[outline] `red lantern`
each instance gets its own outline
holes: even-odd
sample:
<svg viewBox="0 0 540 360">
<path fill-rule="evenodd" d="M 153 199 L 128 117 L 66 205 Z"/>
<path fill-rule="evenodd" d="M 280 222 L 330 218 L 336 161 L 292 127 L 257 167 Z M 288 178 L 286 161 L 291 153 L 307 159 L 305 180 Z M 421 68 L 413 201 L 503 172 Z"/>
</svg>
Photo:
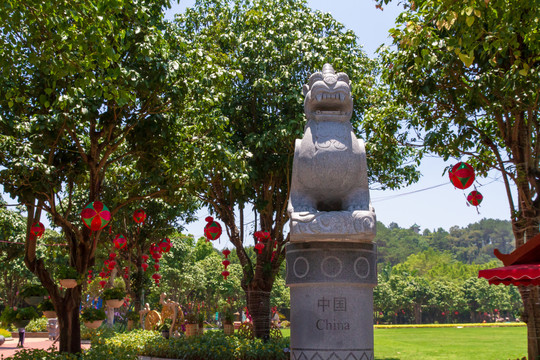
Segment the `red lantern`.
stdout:
<svg viewBox="0 0 540 360">
<path fill-rule="evenodd" d="M 154 264 L 155 271 L 159 271 L 160 265 L 158 264 Z"/>
<path fill-rule="evenodd" d="M 112 252 L 109 254 L 109 259 L 112 260 L 114 260 L 116 256 L 116 253 Z"/>
<path fill-rule="evenodd" d="M 273 251 L 272 253 L 271 262 L 273 261 L 277 253 L 277 251 Z"/>
<path fill-rule="evenodd" d="M 148 262 L 147 261 L 149 258 L 149 256 L 145 254 L 144 253 L 141 257 L 144 262 Z"/>
<path fill-rule="evenodd" d="M 270 233 L 268 232 L 258 231 L 254 233 L 255 238 L 256 237 L 258 241 L 263 242 L 264 242 L 270 239 Z"/>
<path fill-rule="evenodd" d="M 124 274 L 124 278 L 127 279 L 129 278 L 129 275 L 128 274 Z"/>
<path fill-rule="evenodd" d="M 227 278 L 230 274 L 227 270 L 223 270 L 225 271 L 221 271 L 223 272 L 221 273 L 225 280 L 227 280 Z"/>
<path fill-rule="evenodd" d="M 207 225 L 204 228 L 204 233 L 208 242 L 208 240 L 212 240 L 212 241 L 216 240 L 220 237 L 222 233 L 222 229 L 220 224 L 213 219 L 213 218 L 209 216 L 205 220 L 207 221 Z"/>
<path fill-rule="evenodd" d="M 45 230 L 45 229 L 44 225 L 40 222 L 37 222 L 33 224 L 30 231 L 34 236 L 38 237 L 38 238 L 42 236 Z"/>
<path fill-rule="evenodd" d="M 223 264 L 225 269 L 228 269 L 226 268 L 230 265 L 230 261 L 228 260 L 223 260 L 222 263 Z"/>
<path fill-rule="evenodd" d="M 142 263 L 141 266 L 144 272 L 145 271 L 146 271 L 149 265 L 146 263 Z"/>
<path fill-rule="evenodd" d="M 157 253 L 161 254 L 161 249 L 160 247 L 155 245 L 156 244 L 152 244 L 150 247 L 150 251 L 149 249 L 151 255 L 153 255 Z"/>
<path fill-rule="evenodd" d="M 125 248 L 127 244 L 127 240 L 125 238 L 122 234 L 117 234 L 114 239 L 113 241 L 114 245 L 117 249 L 121 249 Z"/>
<path fill-rule="evenodd" d="M 82 210 L 81 214 L 81 218 L 83 222 L 87 227 L 93 231 L 97 231 L 101 229 L 107 225 L 111 219 L 111 215 L 109 210 L 104 204 L 99 201 L 94 202 L 89 204 Z"/>
<path fill-rule="evenodd" d="M 453 166 L 453 167 L 449 174 L 450 181 L 454 184 L 454 186 L 460 189 L 465 189 L 472 185 L 473 181 L 474 183 L 475 175 L 474 168 L 467 163 L 463 162 L 460 162 Z"/>
<path fill-rule="evenodd" d="M 108 269 L 110 270 L 114 269 L 115 265 L 116 265 L 116 261 L 114 260 L 110 260 L 108 264 Z"/>
<path fill-rule="evenodd" d="M 92 281 L 90 280 L 86 281 L 89 283 L 87 284 L 91 284 Z"/>
<path fill-rule="evenodd" d="M 152 257 L 157 263 L 162 256 L 161 253 L 157 252 L 157 253 L 152 254 Z"/>
<path fill-rule="evenodd" d="M 152 276 L 152 277 L 154 280 L 158 280 L 161 279 L 161 275 L 157 273 L 154 273 Z"/>
<path fill-rule="evenodd" d="M 103 287 L 105 286 L 107 282 L 105 280 L 101 280 L 99 283 L 101 286 L 101 288 L 105 288 Z"/>
<path fill-rule="evenodd" d="M 226 259 L 227 257 L 228 259 L 229 254 L 230 256 L 231 251 L 227 249 L 224 249 L 222 252 Z"/>
<path fill-rule="evenodd" d="M 264 249 L 265 245 L 262 243 L 260 242 L 258 243 L 254 246 L 256 250 L 257 250 L 259 254 L 261 254 L 263 249 Z"/>
<path fill-rule="evenodd" d="M 170 239 L 166 238 L 164 238 L 159 244 L 160 249 L 161 247 L 161 251 L 166 253 L 170 251 L 171 247 L 171 243 Z"/>
<path fill-rule="evenodd" d="M 138 209 L 134 211 L 133 217 L 134 221 L 138 224 L 140 223 L 144 224 L 146 218 L 146 214 L 142 209 Z"/>
<path fill-rule="evenodd" d="M 104 271 L 101 271 L 99 274 L 99 275 L 101 278 L 105 278 L 106 275 Z"/>
<path fill-rule="evenodd" d="M 479 192 L 475 190 L 471 192 L 470 192 L 467 197 L 467 201 L 472 205 L 475 206 L 479 206 L 483 199 L 483 195 Z"/>
</svg>

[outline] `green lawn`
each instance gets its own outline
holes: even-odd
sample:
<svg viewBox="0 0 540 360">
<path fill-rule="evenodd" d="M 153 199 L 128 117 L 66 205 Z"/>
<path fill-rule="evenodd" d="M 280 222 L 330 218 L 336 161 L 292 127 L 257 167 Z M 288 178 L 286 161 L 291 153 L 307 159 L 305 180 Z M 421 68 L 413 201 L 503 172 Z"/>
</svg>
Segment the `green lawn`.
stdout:
<svg viewBox="0 0 540 360">
<path fill-rule="evenodd" d="M 514 360 L 526 356 L 527 350 L 527 336 L 525 327 L 516 327 L 508 328 L 491 327 L 487 328 L 420 328 L 398 329 L 375 329 L 374 336 L 376 360 L 421 360 L 425 359 L 464 360 Z"/>
<path fill-rule="evenodd" d="M 397 329 L 374 329 L 375 351 L 375 360 L 423 360 L 427 359 L 454 360 L 515 360 L 526 356 L 527 350 L 526 342 L 527 338 L 525 327 L 488 327 L 484 328 L 419 328 Z M 290 336 L 290 329 L 283 329 L 283 336 Z"/>
</svg>

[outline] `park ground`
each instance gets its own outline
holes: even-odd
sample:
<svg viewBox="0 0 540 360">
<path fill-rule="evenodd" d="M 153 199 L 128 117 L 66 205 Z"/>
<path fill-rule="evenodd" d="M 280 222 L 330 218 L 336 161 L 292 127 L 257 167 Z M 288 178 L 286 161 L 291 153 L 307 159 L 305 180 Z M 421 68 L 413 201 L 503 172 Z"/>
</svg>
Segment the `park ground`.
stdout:
<svg viewBox="0 0 540 360">
<path fill-rule="evenodd" d="M 392 329 L 375 329 L 374 336 L 376 360 L 421 360 L 425 359 L 456 360 L 495 360 L 500 359 L 511 360 L 520 359 L 526 356 L 526 327 L 507 327 L 463 328 L 457 327 L 455 328 L 414 328 Z M 46 349 L 50 348 L 53 342 L 45 338 L 26 338 L 25 343 L 25 348 L 33 348 Z M 12 355 L 17 351 L 17 338 L 0 345 L 0 357 L 5 358 Z M 288 336 L 289 332 L 285 330 L 284 335 Z M 83 348 L 90 347 L 84 343 Z"/>
</svg>

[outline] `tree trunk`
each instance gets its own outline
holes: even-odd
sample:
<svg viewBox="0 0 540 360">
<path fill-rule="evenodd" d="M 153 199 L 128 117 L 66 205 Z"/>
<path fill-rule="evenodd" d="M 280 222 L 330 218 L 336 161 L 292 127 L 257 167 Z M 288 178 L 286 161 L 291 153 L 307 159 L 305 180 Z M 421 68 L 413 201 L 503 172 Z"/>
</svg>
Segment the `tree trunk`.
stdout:
<svg viewBox="0 0 540 360">
<path fill-rule="evenodd" d="M 524 305 L 523 321 L 525 321 L 527 325 L 528 351 L 528 360 L 540 360 L 540 310 L 539 303 L 540 299 L 538 286 L 524 287 L 520 287 L 520 291 Z"/>
<path fill-rule="evenodd" d="M 253 322 L 254 332 L 255 337 L 263 339 L 269 339 L 270 333 L 270 291 L 253 290 L 250 286 L 246 292 L 248 310 Z"/>
<path fill-rule="evenodd" d="M 76 353 L 81 353 L 81 337 L 80 330 L 79 309 L 78 304 L 80 304 L 81 293 L 80 292 L 80 286 L 75 287 L 75 288 L 67 290 L 63 298 L 58 299 L 59 303 L 53 299 L 56 309 L 60 332 L 60 342 L 59 351 L 61 352 Z"/>
</svg>

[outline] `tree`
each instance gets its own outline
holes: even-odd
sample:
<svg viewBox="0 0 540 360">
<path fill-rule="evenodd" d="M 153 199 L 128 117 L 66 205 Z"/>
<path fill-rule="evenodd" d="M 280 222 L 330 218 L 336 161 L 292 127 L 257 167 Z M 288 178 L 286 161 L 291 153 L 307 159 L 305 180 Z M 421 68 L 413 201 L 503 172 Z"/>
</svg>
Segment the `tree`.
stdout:
<svg viewBox="0 0 540 360">
<path fill-rule="evenodd" d="M 289 239 L 283 235 L 288 218 L 286 213 L 295 139 L 302 137 L 305 122 L 301 90 L 311 74 L 328 62 L 338 71 L 346 72 L 353 83 L 353 94 L 356 99 L 353 122 L 358 134 L 366 140 L 370 157 L 370 176 L 385 186 L 395 187 L 399 183 L 412 181 L 418 175 L 412 167 L 403 165 L 404 158 L 411 154 L 402 147 L 389 147 L 375 135 L 357 126 L 380 93 L 375 92 L 374 64 L 366 57 L 352 31 L 348 31 L 328 14 L 311 11 L 304 1 L 274 0 L 270 1 L 218 0 L 201 0 L 177 18 L 178 38 L 189 40 L 189 47 L 182 51 L 187 54 L 198 54 L 197 67 L 206 70 L 196 75 L 188 82 L 196 85 L 191 94 L 194 107 L 184 115 L 191 120 L 193 125 L 185 135 L 195 142 L 193 157 L 197 160 L 194 177 L 198 179 L 196 193 L 225 224 L 226 230 L 235 248 L 243 270 L 242 287 L 246 294 L 248 309 L 254 320 L 256 337 L 266 337 L 269 333 L 270 305 L 269 297 L 277 273 L 284 258 L 284 245 Z M 244 210 L 252 206 L 257 218 L 255 228 L 268 232 L 276 247 L 269 240 L 253 262 L 248 255 L 245 248 L 256 240 L 246 233 L 243 218 Z"/>
<path fill-rule="evenodd" d="M 183 91 L 178 63 L 169 57 L 170 47 L 179 46 L 178 42 L 167 42 L 162 9 L 170 5 L 168 0 L 152 1 L 74 1 L 56 0 L 47 2 L 8 0 L 1 7 L 2 30 L 0 55 L 0 181 L 8 193 L 27 208 L 25 263 L 48 290 L 59 317 L 60 335 L 60 351 L 80 353 L 79 306 L 81 299 L 81 286 L 65 290 L 58 288 L 45 259 L 36 256 L 36 242 L 30 233 L 32 223 L 39 221 L 43 212 L 47 213 L 52 223 L 61 229 L 69 250 L 69 264 L 82 274 L 95 263 L 95 253 L 100 240 L 101 231 L 92 232 L 82 225 L 78 215 L 85 204 L 107 199 L 113 217 L 121 207 L 145 198 L 177 194 L 183 178 L 181 144 L 169 135 L 178 131 L 174 118 L 164 113 L 180 105 Z"/>
<path fill-rule="evenodd" d="M 481 176 L 493 169 L 499 172 L 505 184 L 516 247 L 539 233 L 540 215 L 540 146 L 539 95 L 540 74 L 537 70 L 539 65 L 540 39 L 538 24 L 540 17 L 540 1 L 499 0 L 458 2 L 435 0 L 405 1 L 405 10 L 397 19 L 397 28 L 390 30 L 396 50 L 385 49 L 381 50 L 384 78 L 394 92 L 397 102 L 409 108 L 410 114 L 405 121 L 411 132 L 411 142 L 445 158 L 466 156 Z M 530 360 L 540 356 L 540 312 L 538 287 L 521 292 L 526 310 L 524 319 L 528 325 L 528 351 Z M 511 190 L 514 185 L 518 198 L 513 197 Z M 379 0 L 379 5 L 391 0 Z"/>
</svg>

